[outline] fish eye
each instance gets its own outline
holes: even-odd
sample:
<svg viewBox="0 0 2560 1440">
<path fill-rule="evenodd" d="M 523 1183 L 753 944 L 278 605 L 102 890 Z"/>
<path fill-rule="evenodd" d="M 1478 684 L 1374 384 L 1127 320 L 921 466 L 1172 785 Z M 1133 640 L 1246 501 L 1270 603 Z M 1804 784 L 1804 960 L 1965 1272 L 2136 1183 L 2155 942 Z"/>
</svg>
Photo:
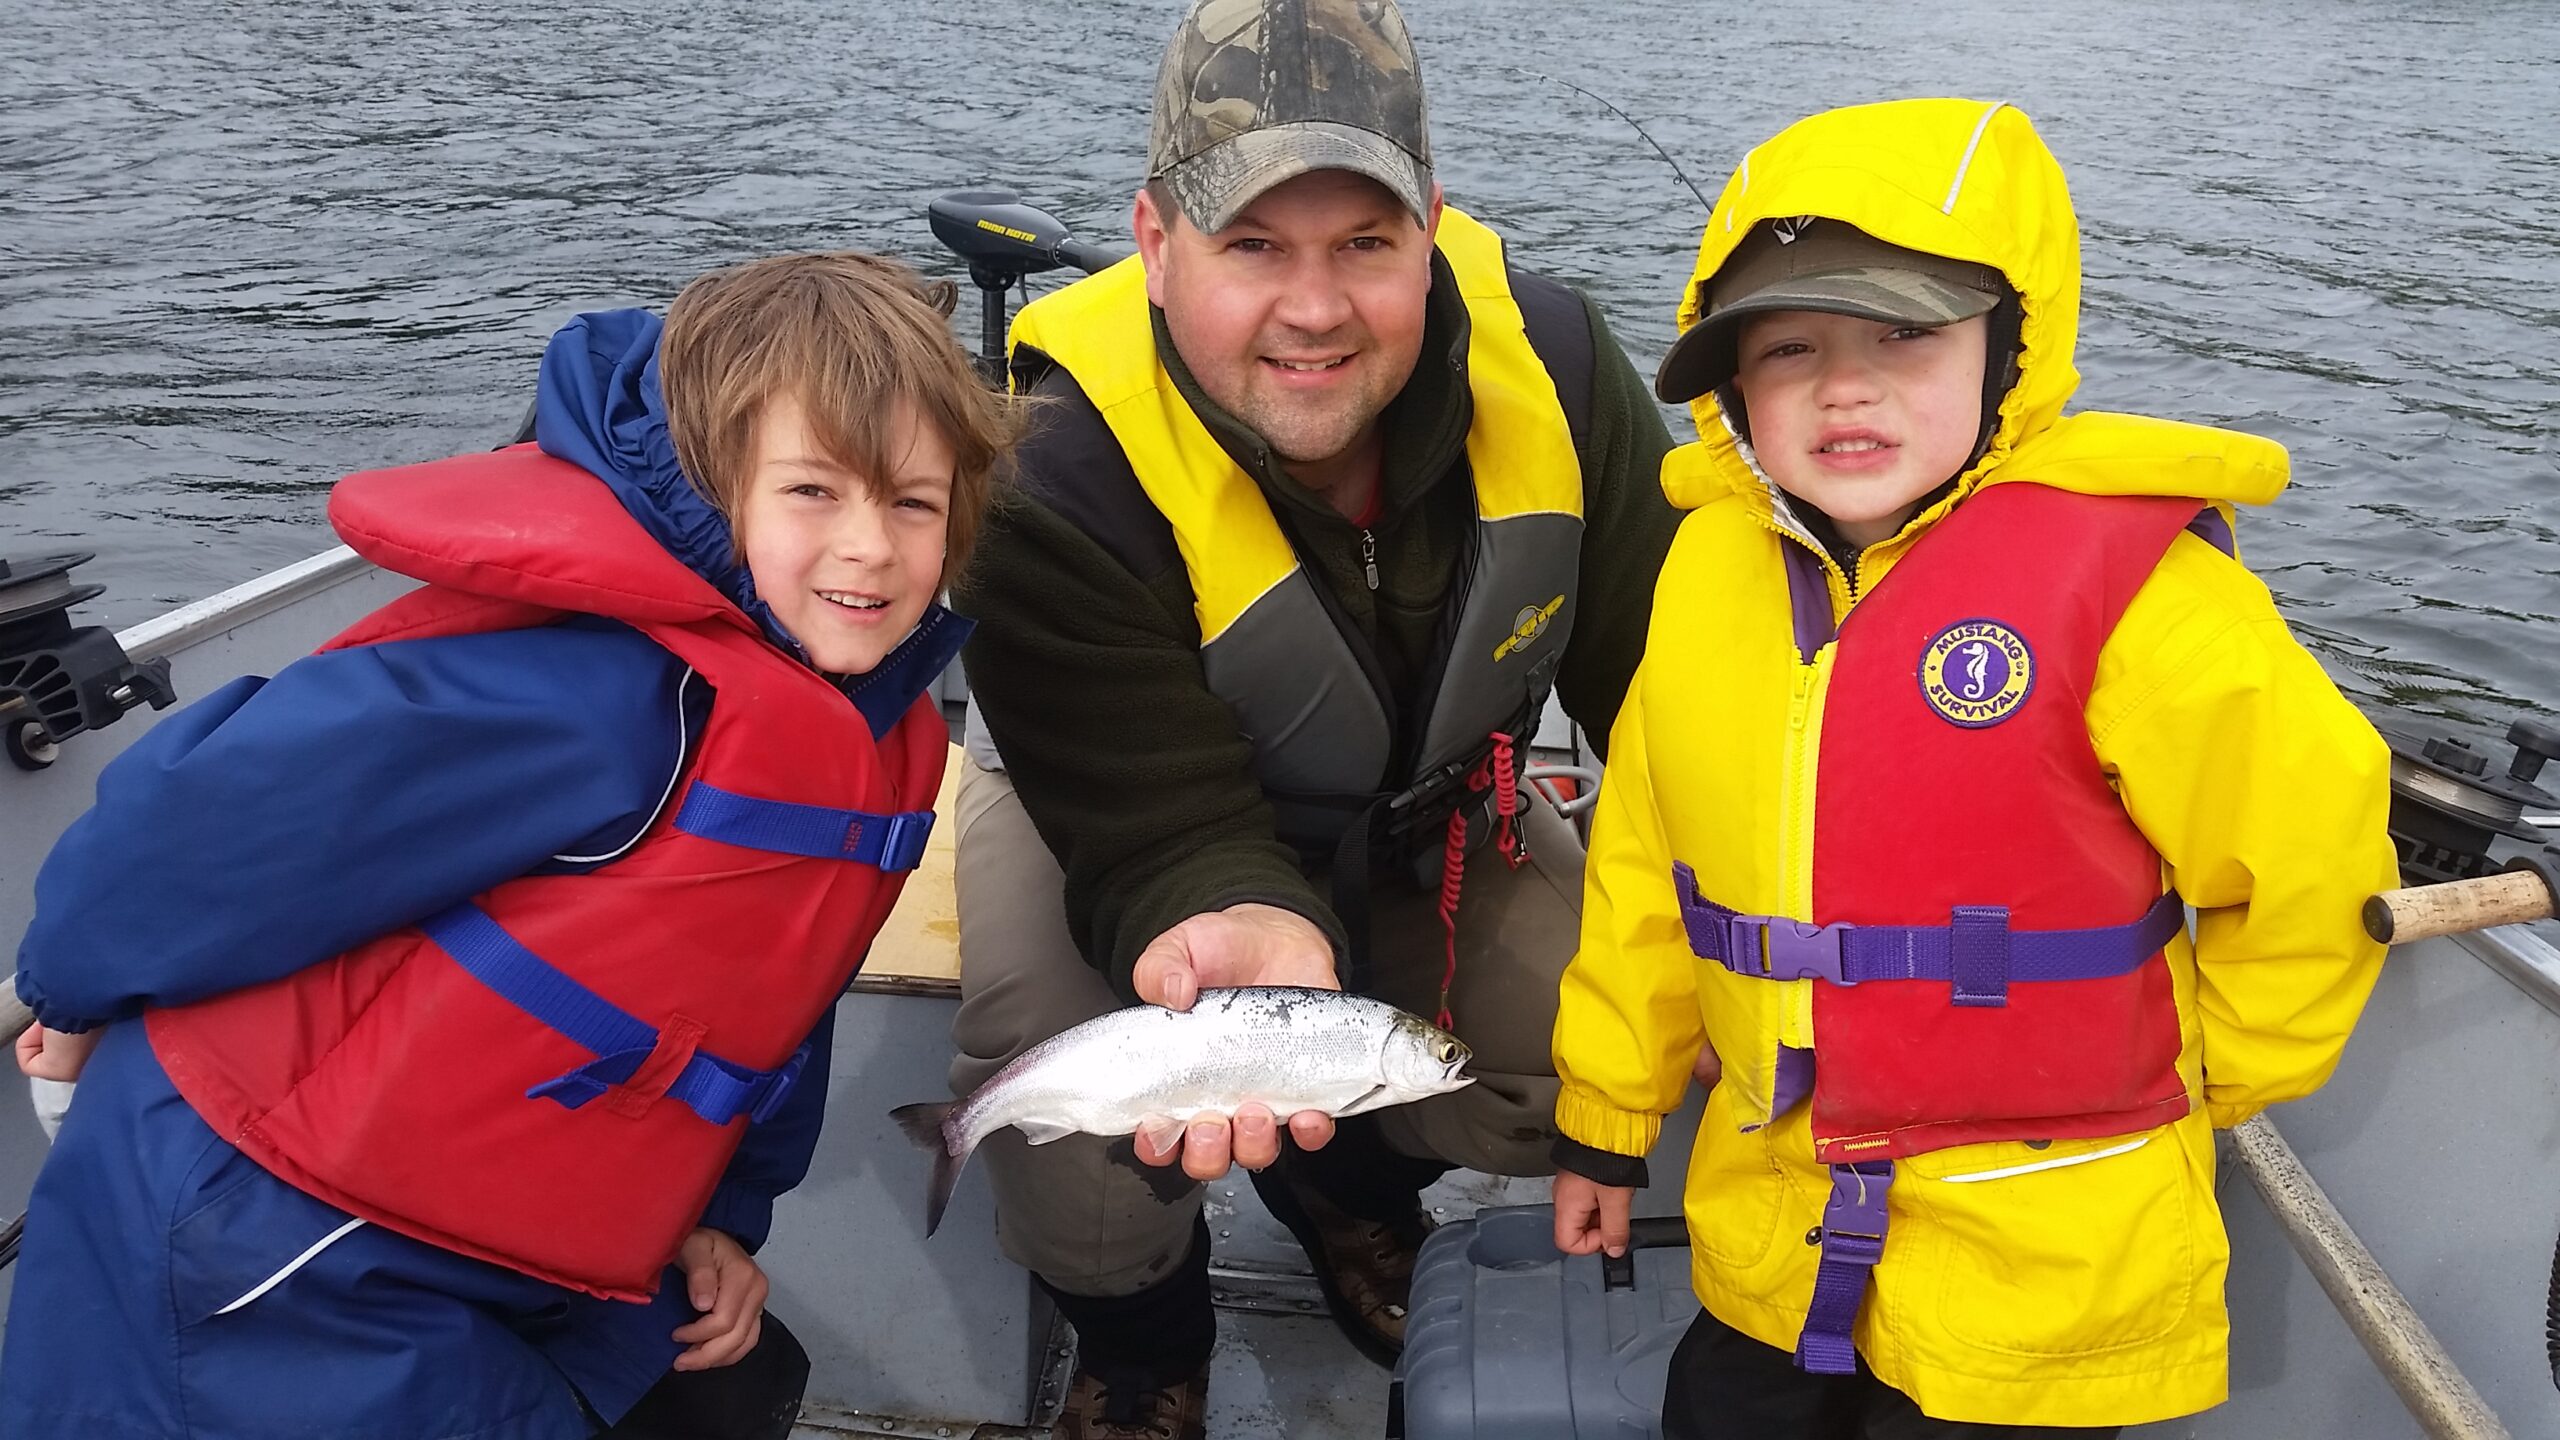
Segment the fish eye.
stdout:
<svg viewBox="0 0 2560 1440">
<path fill-rule="evenodd" d="M 1444 1038 L 1435 1045 L 1433 1053 L 1437 1061 L 1444 1064 L 1452 1062 L 1457 1059 L 1461 1051 L 1459 1043 L 1453 1039 Z"/>
</svg>

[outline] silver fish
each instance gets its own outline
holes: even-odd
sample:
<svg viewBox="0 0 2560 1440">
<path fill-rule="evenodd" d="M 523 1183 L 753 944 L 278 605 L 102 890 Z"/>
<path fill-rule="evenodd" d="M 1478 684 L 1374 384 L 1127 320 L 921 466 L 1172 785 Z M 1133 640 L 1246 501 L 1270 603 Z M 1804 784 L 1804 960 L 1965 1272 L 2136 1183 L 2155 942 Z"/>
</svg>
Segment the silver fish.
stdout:
<svg viewBox="0 0 2560 1440">
<path fill-rule="evenodd" d="M 1281 1117 L 1307 1109 L 1344 1117 L 1456 1090 L 1475 1082 L 1461 1072 L 1472 1056 L 1464 1043 L 1419 1018 L 1375 999 L 1324 989 L 1276 986 L 1204 990 L 1188 1013 L 1147 1004 L 1113 1012 L 1071 1028 L 1023 1053 L 963 1100 L 910 1104 L 890 1112 L 913 1142 L 934 1154 L 926 1233 L 937 1229 L 961 1168 L 984 1138 L 1009 1125 L 1038 1145 L 1075 1133 L 1114 1136 L 1133 1133 L 1149 1115 L 1184 1121 L 1203 1113 L 1231 1114 L 1247 1101 L 1260 1101 Z"/>
</svg>

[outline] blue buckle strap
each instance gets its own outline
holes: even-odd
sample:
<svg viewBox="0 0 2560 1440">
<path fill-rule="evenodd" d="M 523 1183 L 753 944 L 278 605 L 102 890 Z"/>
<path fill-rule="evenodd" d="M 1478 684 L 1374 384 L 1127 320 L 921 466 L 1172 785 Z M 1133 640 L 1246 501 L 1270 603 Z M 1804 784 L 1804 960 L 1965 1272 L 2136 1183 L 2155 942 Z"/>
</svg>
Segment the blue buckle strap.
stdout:
<svg viewBox="0 0 2560 1440">
<path fill-rule="evenodd" d="M 756 850 L 813 858 L 848 860 L 892 872 L 911 870 L 920 864 L 934 818 L 932 810 L 883 814 L 770 800 L 732 793 L 698 780 L 689 785 L 674 827 L 694 836 Z"/>
<path fill-rule="evenodd" d="M 2139 920 L 2119 926 L 2033 931 L 2010 930 L 2005 906 L 1955 906 L 1950 924 L 1939 926 L 1862 926 L 1839 922 L 1819 926 L 1782 917 L 1741 914 L 1701 897 L 1693 870 L 1675 861 L 1673 877 L 1684 929 L 1693 952 L 1745 977 L 1779 980 L 1818 979 L 1841 985 L 1898 979 L 1953 981 L 1957 1005 L 2004 1006 L 2011 983 L 2110 977 L 2135 970 L 2185 927 L 2184 906 L 2173 891 L 2160 895 Z"/>
<path fill-rule="evenodd" d="M 466 902 L 423 920 L 420 929 L 470 975 L 513 1005 L 598 1057 L 527 1091 L 527 1098 L 549 1098 L 574 1111 L 630 1079 L 659 1046 L 659 1033 L 527 949 L 484 911 Z M 760 1123 L 777 1110 L 805 1067 L 809 1049 L 805 1046 L 772 1071 L 760 1071 L 696 1050 L 664 1092 L 712 1124 L 725 1125 L 742 1113 Z"/>
<path fill-rule="evenodd" d="M 798 1080 L 810 1053 L 805 1044 L 774 1071 L 755 1072 L 697 1051 L 664 1093 L 713 1123 L 723 1124 L 743 1113 L 754 1123 L 764 1123 L 780 1106 Z M 550 1098 L 570 1109 L 577 1109 L 629 1080 L 653 1051 L 654 1047 L 608 1053 L 526 1091 L 528 1098 Z"/>
</svg>

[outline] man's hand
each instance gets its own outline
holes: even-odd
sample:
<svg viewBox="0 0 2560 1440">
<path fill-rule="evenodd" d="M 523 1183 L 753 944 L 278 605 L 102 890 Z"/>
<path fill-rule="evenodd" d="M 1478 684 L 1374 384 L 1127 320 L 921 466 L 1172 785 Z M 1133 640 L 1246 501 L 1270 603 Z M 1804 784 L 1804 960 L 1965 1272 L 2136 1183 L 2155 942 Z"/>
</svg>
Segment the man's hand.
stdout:
<svg viewBox="0 0 2560 1440">
<path fill-rule="evenodd" d="M 1624 1256 L 1629 1243 L 1632 1188 L 1605 1185 L 1574 1172 L 1560 1169 L 1555 1176 L 1553 1199 L 1555 1245 L 1563 1253 L 1579 1255 L 1602 1251 L 1613 1257 Z"/>
<path fill-rule="evenodd" d="M 14 1050 L 18 1068 L 28 1077 L 74 1083 L 103 1036 L 104 1026 L 78 1034 L 49 1031 L 40 1025 L 31 1025 L 17 1037 Z"/>
<path fill-rule="evenodd" d="M 758 1265 L 732 1237 L 716 1229 L 696 1228 L 681 1245 L 676 1262 L 684 1272 L 689 1302 L 702 1316 L 672 1333 L 672 1338 L 689 1346 L 672 1363 L 676 1371 L 702 1370 L 730 1365 L 752 1351 L 760 1339 L 763 1308 L 770 1284 Z"/>
<path fill-rule="evenodd" d="M 1339 989 L 1331 943 L 1314 923 L 1295 912 L 1271 905 L 1248 903 L 1188 918 L 1160 935 L 1141 952 L 1134 965 L 1132 983 L 1139 999 L 1175 1010 L 1189 1010 L 1203 988 L 1274 985 Z"/>
<path fill-rule="evenodd" d="M 1175 1010 L 1189 1010 L 1203 988 L 1276 985 L 1339 989 L 1331 943 L 1311 920 L 1277 906 L 1247 903 L 1186 919 L 1152 941 L 1134 963 L 1133 984 L 1139 999 Z M 1257 1170 L 1276 1162 L 1280 1148 L 1278 1118 L 1262 1103 L 1242 1105 L 1233 1119 L 1203 1114 L 1182 1128 L 1160 1118 L 1142 1124 L 1133 1140 L 1139 1160 L 1150 1165 L 1170 1164 L 1178 1154 L 1185 1174 L 1204 1183 L 1224 1176 L 1232 1162 Z M 1288 1129 L 1303 1149 L 1319 1148 L 1334 1137 L 1333 1118 L 1316 1110 L 1288 1116 Z"/>
</svg>

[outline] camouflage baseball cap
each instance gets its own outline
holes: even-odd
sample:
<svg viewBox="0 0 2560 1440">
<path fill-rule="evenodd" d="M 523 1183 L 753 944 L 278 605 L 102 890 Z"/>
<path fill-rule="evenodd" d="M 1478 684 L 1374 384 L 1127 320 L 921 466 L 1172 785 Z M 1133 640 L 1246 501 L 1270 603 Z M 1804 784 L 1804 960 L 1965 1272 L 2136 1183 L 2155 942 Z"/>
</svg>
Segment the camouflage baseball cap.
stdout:
<svg viewBox="0 0 2560 1440">
<path fill-rule="evenodd" d="M 1394 0 L 1196 0 L 1172 39 L 1158 75 L 1147 178 L 1166 184 L 1184 216 L 1205 233 L 1223 231 L 1258 195 L 1287 180 L 1315 170 L 1341 169 L 1367 176 L 1383 185 L 1422 222 L 1427 222 L 1432 181 L 1424 95 L 1417 60 Z"/>
<path fill-rule="evenodd" d="M 1682 403 L 1726 384 L 1737 371 L 1736 340 L 1743 321 L 1753 314 L 1789 310 L 1835 313 L 1886 323 L 1936 327 L 1990 312 L 2008 290 L 1997 268 L 1893 246 L 1843 222 L 1811 217 L 1763 223 L 1739 245 L 1708 282 L 1706 313 L 1673 344 L 1657 372 L 1656 393 L 1665 402 Z"/>
</svg>

